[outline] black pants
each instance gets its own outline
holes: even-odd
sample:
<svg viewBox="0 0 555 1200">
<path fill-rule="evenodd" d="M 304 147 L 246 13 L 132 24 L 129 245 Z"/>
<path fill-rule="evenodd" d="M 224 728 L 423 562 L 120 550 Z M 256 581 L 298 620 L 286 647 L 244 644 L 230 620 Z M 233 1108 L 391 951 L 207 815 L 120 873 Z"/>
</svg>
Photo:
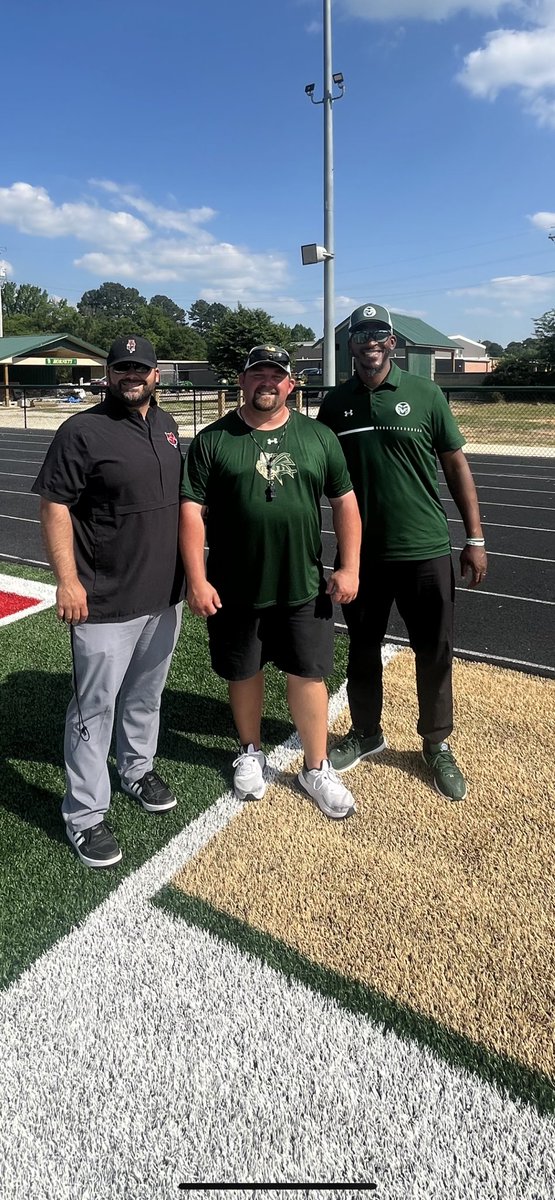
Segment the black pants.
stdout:
<svg viewBox="0 0 555 1200">
<path fill-rule="evenodd" d="M 386 632 L 390 611 L 394 600 L 407 628 L 410 644 L 416 658 L 416 680 L 419 710 L 418 733 L 432 742 L 438 743 L 448 737 L 453 727 L 452 673 L 454 588 L 454 576 L 450 555 L 424 561 L 375 562 L 373 572 L 361 576 L 360 590 L 355 601 L 342 607 L 350 638 L 347 678 L 347 691 L 353 727 L 368 735 L 376 733 L 380 723 L 383 701 L 381 644 Z"/>
</svg>

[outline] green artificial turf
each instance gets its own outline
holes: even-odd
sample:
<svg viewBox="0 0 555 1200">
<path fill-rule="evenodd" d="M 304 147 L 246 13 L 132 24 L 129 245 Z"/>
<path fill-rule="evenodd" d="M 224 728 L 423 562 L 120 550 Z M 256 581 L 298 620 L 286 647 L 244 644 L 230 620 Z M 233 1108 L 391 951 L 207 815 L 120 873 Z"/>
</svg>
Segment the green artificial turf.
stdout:
<svg viewBox="0 0 555 1200">
<path fill-rule="evenodd" d="M 496 1053 L 424 1015 L 373 990 L 353 979 L 349 979 L 310 960 L 282 942 L 213 907 L 198 897 L 189 896 L 168 884 L 152 899 L 153 904 L 234 945 L 243 953 L 255 956 L 274 969 L 331 998 L 346 1009 L 364 1015 L 387 1032 L 391 1030 L 399 1037 L 429 1049 L 433 1054 L 455 1068 L 467 1071 L 502 1090 L 514 1100 L 523 1101 L 543 1114 L 555 1113 L 555 1082 L 541 1072 L 532 1070 L 512 1059 Z"/>
<path fill-rule="evenodd" d="M 65 710 L 71 694 L 69 630 L 57 620 L 53 608 L 0 628 L 0 750 L 2 761 L 0 797 L 0 841 L 3 859 L 0 886 L 0 986 L 5 986 L 41 953 L 80 921 L 117 886 L 124 876 L 145 862 L 232 785 L 232 759 L 238 743 L 227 701 L 227 686 L 212 673 L 209 663 L 205 622 L 185 611 L 183 628 L 162 702 L 162 716 L 157 767 L 177 793 L 180 802 L 174 811 L 159 816 L 147 814 L 129 797 L 118 791 L 116 773 L 109 822 L 123 849 L 123 862 L 112 871 L 93 871 L 84 867 L 68 844 L 60 813 L 64 784 L 62 749 Z M 285 696 L 284 678 L 268 667 L 263 741 L 267 749 L 285 740 L 292 732 Z M 328 683 L 334 692 L 344 677 L 346 640 L 336 638 L 336 670 Z M 49 573 L 1 564 L 3 573 L 52 582 Z"/>
</svg>

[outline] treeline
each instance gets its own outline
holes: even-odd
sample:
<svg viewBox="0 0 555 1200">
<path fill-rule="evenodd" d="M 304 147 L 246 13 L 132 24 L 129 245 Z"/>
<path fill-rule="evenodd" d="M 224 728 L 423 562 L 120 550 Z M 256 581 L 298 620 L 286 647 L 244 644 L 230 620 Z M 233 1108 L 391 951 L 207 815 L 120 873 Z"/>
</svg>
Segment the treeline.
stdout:
<svg viewBox="0 0 555 1200">
<path fill-rule="evenodd" d="M 555 374 L 555 310 L 549 310 L 533 321 L 536 337 L 530 337 L 520 342 L 510 342 L 504 350 L 495 343 L 484 341 L 490 355 L 498 360 L 496 367 L 486 378 L 487 386 L 503 384 L 510 385 L 536 386 L 540 382 L 551 384 L 550 376 Z"/>
<path fill-rule="evenodd" d="M 84 293 L 74 308 L 66 300 L 52 297 L 38 286 L 10 281 L 2 286 L 2 299 L 4 322 L 4 336 L 68 333 L 106 350 L 117 335 L 131 330 L 152 340 L 160 360 L 207 359 L 220 377 L 234 378 L 241 369 L 251 345 L 269 342 L 282 346 L 292 353 L 301 342 L 315 340 L 312 328 L 299 324 L 294 326 L 278 323 L 263 309 L 251 309 L 238 305 L 237 309 L 199 299 L 186 311 L 166 295 L 158 294 L 147 300 L 137 289 L 108 281 Z"/>
</svg>

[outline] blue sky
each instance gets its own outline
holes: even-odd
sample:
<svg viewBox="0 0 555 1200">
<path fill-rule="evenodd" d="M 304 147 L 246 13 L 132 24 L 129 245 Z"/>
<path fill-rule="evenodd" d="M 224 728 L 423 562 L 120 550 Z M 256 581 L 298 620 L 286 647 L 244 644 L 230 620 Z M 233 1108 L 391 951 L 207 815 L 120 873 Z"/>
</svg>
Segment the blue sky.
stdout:
<svg viewBox="0 0 555 1200">
<path fill-rule="evenodd" d="M 278 319 L 322 329 L 322 267 L 300 265 L 300 244 L 323 241 L 323 109 L 310 104 L 303 89 L 311 81 L 322 96 L 322 0 L 213 0 L 208 4 L 170 0 L 99 0 L 88 6 L 61 0 L 4 0 L 0 177 L 0 258 L 15 281 L 36 283 L 75 304 L 84 290 L 110 279 L 138 287 L 143 294 L 165 293 L 186 308 L 197 298 L 264 307 Z M 421 317 L 444 332 L 506 342 L 533 334 L 532 319 L 555 306 L 555 186 L 555 0 L 503 3 L 480 0 L 333 0 L 333 69 L 345 75 L 346 95 L 334 105 L 336 320 L 360 303 L 371 300 Z"/>
</svg>

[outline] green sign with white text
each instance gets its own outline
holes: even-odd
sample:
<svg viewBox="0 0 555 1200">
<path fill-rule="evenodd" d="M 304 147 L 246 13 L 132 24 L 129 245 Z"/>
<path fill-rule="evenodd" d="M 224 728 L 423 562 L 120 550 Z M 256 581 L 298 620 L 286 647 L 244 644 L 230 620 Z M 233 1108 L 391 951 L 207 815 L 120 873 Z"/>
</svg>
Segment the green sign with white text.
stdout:
<svg viewBox="0 0 555 1200">
<path fill-rule="evenodd" d="M 47 357 L 45 360 L 46 365 L 77 365 L 78 360 L 75 358 Z"/>
</svg>

